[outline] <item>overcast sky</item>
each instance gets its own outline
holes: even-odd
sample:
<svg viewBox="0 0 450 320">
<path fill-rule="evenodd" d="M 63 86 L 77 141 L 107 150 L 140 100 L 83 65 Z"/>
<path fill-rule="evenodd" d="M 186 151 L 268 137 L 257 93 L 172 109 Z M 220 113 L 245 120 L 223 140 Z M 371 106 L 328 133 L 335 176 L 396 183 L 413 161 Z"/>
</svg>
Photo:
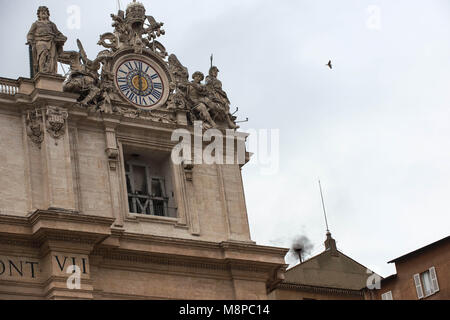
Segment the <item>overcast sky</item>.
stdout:
<svg viewBox="0 0 450 320">
<path fill-rule="evenodd" d="M 280 129 L 280 169 L 275 175 L 262 175 L 260 166 L 255 161 L 244 167 L 243 172 L 249 218 L 253 239 L 259 244 L 289 247 L 295 236 L 306 235 L 314 244 L 313 254 L 322 252 L 325 230 L 317 179 L 322 180 L 331 231 L 341 251 L 385 277 L 396 271 L 387 261 L 449 235 L 450 151 L 450 1 L 374 0 L 272 0 L 150 0 L 144 2 L 148 14 L 165 23 L 166 35 L 159 39 L 170 53 L 175 53 L 191 74 L 198 70 L 208 73 L 210 53 L 214 53 L 215 63 L 221 71 L 219 75 L 233 105 L 240 107 L 239 118 L 251 120 L 241 125 L 243 129 Z M 75 50 L 77 37 L 81 40 L 89 56 L 93 58 L 102 48 L 96 45 L 101 33 L 112 31 L 110 13 L 117 12 L 117 0 L 88 1 L 42 0 L 0 0 L 2 5 L 0 35 L 2 46 L 0 53 L 0 76 L 10 78 L 29 77 L 28 54 L 25 44 L 28 30 L 35 18 L 38 5 L 47 5 L 51 11 L 51 19 L 68 38 L 65 50 Z M 81 11 L 80 29 L 68 27 L 70 5 L 78 5 Z M 325 65 L 331 58 L 335 69 L 329 70 Z M 129 1 L 121 0 L 122 8 Z"/>
</svg>

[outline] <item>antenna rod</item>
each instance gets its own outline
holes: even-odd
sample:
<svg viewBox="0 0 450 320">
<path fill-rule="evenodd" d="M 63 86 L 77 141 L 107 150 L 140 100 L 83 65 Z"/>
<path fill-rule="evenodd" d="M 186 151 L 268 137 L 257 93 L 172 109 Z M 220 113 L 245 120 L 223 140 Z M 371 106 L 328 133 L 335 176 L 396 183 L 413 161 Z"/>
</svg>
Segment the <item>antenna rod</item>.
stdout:
<svg viewBox="0 0 450 320">
<path fill-rule="evenodd" d="M 321 183 L 320 179 L 319 181 L 320 193 L 321 193 L 322 205 L 324 213 L 325 220 L 327 229 L 327 232 L 329 232 L 329 228 L 328 224 L 326 211 L 325 206 L 323 194 Z"/>
<path fill-rule="evenodd" d="M 211 69 L 213 66 L 213 55 L 212 53 L 210 58 L 211 62 Z"/>
</svg>

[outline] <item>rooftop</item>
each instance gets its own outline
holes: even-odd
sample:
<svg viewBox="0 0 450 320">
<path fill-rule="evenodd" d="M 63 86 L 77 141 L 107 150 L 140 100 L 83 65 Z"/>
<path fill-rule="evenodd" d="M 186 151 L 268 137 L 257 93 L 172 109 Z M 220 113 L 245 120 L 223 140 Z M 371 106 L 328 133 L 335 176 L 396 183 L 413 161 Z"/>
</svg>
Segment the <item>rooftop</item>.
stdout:
<svg viewBox="0 0 450 320">
<path fill-rule="evenodd" d="M 395 263 L 403 260 L 408 259 L 414 256 L 422 253 L 427 250 L 431 249 L 443 244 L 448 241 L 450 240 L 450 236 L 448 236 L 444 238 L 428 245 L 411 252 L 390 261 L 387 263 Z"/>
</svg>

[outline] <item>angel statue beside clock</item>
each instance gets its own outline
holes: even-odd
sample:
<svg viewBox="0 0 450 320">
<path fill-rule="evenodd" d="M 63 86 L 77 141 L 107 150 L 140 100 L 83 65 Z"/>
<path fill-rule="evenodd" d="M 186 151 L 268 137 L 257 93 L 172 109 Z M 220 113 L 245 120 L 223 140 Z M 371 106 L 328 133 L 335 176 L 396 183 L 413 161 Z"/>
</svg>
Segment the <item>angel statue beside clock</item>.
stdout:
<svg viewBox="0 0 450 320">
<path fill-rule="evenodd" d="M 30 30 L 29 42 L 35 52 L 47 48 L 50 53 L 45 57 L 41 57 L 36 67 L 36 72 L 56 74 L 55 66 L 58 61 L 71 66 L 63 86 L 63 91 L 79 94 L 79 105 L 95 112 L 126 114 L 138 118 L 151 118 L 160 111 L 164 111 L 168 116 L 160 121 L 174 121 L 176 112 L 185 112 L 190 123 L 199 120 L 203 121 L 205 128 L 237 129 L 236 118 L 230 114 L 230 102 L 222 87 L 221 81 L 217 79 L 219 68 L 212 66 L 206 79 L 201 72 L 195 72 L 190 82 L 188 69 L 181 64 L 175 55 L 168 55 L 164 46 L 156 39 L 165 34 L 162 23 L 157 22 L 152 16 L 146 15 L 145 7 L 139 2 L 134 1 L 128 5 L 125 12 L 120 9 L 117 15 L 112 15 L 114 31 L 101 35 L 98 44 L 106 48 L 93 60 L 89 59 L 80 40 L 77 40 L 78 51 L 63 51 L 62 46 L 66 39 L 51 22 L 50 27 L 56 30 L 43 37 L 44 27 L 39 24 Z M 40 68 L 48 61 L 52 68 Z M 33 38 L 38 38 L 40 42 L 33 42 Z M 48 8 L 45 17 L 49 16 Z"/>
</svg>

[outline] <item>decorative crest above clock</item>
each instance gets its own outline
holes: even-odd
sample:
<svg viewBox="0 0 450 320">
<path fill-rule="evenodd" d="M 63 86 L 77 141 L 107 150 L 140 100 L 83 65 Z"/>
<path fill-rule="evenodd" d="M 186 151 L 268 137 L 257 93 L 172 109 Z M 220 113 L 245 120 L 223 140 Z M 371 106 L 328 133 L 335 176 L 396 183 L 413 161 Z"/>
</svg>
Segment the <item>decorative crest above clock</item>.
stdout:
<svg viewBox="0 0 450 320">
<path fill-rule="evenodd" d="M 136 53 L 141 53 L 144 48 L 150 49 L 159 55 L 163 59 L 167 56 L 167 52 L 162 44 L 155 39 L 166 33 L 161 27 L 165 24 L 156 22 L 155 18 L 151 16 L 147 16 L 145 7 L 139 2 L 134 1 L 128 5 L 126 12 L 120 10 L 117 15 L 111 14 L 113 21 L 114 33 L 106 33 L 101 36 L 98 44 L 110 49 L 114 52 L 123 48 L 133 47 Z"/>
</svg>

